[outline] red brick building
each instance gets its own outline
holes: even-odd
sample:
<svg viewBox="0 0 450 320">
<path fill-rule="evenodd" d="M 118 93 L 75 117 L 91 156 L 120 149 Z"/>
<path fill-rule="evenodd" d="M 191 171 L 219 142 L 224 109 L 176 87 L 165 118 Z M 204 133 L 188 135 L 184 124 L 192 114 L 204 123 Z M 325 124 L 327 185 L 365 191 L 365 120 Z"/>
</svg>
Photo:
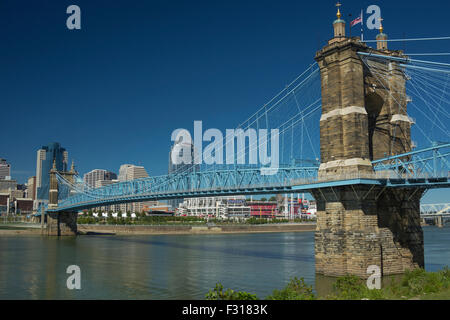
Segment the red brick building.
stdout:
<svg viewBox="0 0 450 320">
<path fill-rule="evenodd" d="M 278 214 L 278 209 L 277 202 L 275 201 L 247 201 L 247 207 L 248 205 L 251 209 L 251 217 L 262 218 L 275 218 Z"/>
</svg>

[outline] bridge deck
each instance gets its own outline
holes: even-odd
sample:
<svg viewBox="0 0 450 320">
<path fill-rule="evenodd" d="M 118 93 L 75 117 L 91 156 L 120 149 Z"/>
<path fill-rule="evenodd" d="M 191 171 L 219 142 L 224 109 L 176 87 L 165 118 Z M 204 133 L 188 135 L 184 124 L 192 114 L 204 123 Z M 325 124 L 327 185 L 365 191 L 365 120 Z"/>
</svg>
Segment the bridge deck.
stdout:
<svg viewBox="0 0 450 320">
<path fill-rule="evenodd" d="M 391 179 L 376 179 L 360 178 L 332 181 L 325 181 L 306 183 L 298 183 L 294 180 L 290 183 L 269 184 L 241 186 L 237 187 L 218 187 L 193 190 L 167 191 L 150 193 L 142 193 L 123 195 L 119 195 L 86 201 L 70 203 L 62 203 L 58 208 L 46 210 L 49 212 L 56 212 L 86 209 L 102 206 L 123 203 L 139 202 L 155 200 L 167 200 L 181 198 L 204 197 L 241 195 L 278 194 L 305 192 L 321 188 L 329 188 L 352 185 L 369 185 L 384 186 L 393 188 L 417 187 L 426 189 L 437 188 L 450 188 L 450 178 L 445 177 L 439 178 L 407 178 L 401 179 L 397 178 Z"/>
</svg>

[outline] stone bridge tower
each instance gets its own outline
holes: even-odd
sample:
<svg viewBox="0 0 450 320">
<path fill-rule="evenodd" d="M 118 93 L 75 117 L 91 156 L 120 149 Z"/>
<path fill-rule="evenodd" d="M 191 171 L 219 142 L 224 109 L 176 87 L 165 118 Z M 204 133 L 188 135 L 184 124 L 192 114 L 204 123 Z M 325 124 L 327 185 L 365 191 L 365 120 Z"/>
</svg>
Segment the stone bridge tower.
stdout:
<svg viewBox="0 0 450 320">
<path fill-rule="evenodd" d="M 316 189 L 313 194 L 318 204 L 318 221 L 315 237 L 316 273 L 332 276 L 354 274 L 364 278 L 369 276 L 366 269 L 371 265 L 379 266 L 383 275 L 402 273 L 406 270 L 424 266 L 423 235 L 420 225 L 420 200 L 424 191 L 420 189 L 398 189 L 386 188 L 365 182 L 375 179 L 375 173 L 370 161 L 411 151 L 410 130 L 412 123 L 407 114 L 406 80 L 399 63 L 382 59 L 367 68 L 358 52 L 374 53 L 399 57 L 405 57 L 401 51 L 390 51 L 387 47 L 387 38 L 381 27 L 376 50 L 362 43 L 358 37 L 352 38 L 345 37 L 345 23 L 338 8 L 337 19 L 333 22 L 334 36 L 316 55 L 321 74 L 322 100 L 322 114 L 320 122 L 321 162 L 319 173 L 319 181 L 353 180 L 358 182 L 350 184 Z"/>
<path fill-rule="evenodd" d="M 68 235 L 72 236 L 77 234 L 77 212 L 61 212 L 57 213 L 47 213 L 47 224 L 45 229 L 41 229 L 43 234 L 53 236 L 63 236 Z M 50 184 L 48 209 L 54 209 L 58 207 L 58 198 L 59 192 L 58 181 L 56 176 L 58 173 L 55 161 L 53 163 L 53 167 L 50 171 Z M 59 172 L 66 180 L 72 183 L 74 182 L 74 176 L 77 174 L 75 170 L 74 163 L 72 163 L 71 170 L 68 172 Z"/>
</svg>

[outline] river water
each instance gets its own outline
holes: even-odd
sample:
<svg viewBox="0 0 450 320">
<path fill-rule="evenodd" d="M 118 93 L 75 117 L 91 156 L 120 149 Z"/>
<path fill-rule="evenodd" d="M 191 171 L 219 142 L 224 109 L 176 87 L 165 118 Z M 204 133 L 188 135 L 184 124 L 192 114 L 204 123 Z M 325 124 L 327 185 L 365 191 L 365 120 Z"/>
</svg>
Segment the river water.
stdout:
<svg viewBox="0 0 450 320">
<path fill-rule="evenodd" d="M 292 233 L 193 235 L 115 236 L 83 236 L 58 239 L 38 236 L 0 236 L 0 299 L 203 299 L 208 290 L 214 287 L 216 282 L 220 282 L 226 287 L 255 293 L 260 298 L 264 298 L 271 293 L 273 289 L 281 289 L 293 276 L 304 277 L 306 282 L 314 286 L 316 281 L 314 271 L 314 232 L 298 232 Z M 424 227 L 426 270 L 435 271 L 450 264 L 450 228 Z M 66 281 L 69 276 L 66 272 L 68 265 L 78 265 L 81 271 L 81 290 L 67 290 Z"/>
</svg>

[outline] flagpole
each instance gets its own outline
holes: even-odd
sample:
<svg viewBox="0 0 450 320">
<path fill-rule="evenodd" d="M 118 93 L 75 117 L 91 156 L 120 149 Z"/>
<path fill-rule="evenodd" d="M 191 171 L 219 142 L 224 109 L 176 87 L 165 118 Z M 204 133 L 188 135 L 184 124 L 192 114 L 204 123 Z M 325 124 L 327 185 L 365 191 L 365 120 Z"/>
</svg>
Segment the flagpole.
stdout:
<svg viewBox="0 0 450 320">
<path fill-rule="evenodd" d="M 363 11 L 361 8 L 361 21 L 362 19 L 361 24 L 361 42 L 363 42 L 364 41 L 363 34 L 364 20 L 363 15 Z"/>
<path fill-rule="evenodd" d="M 351 18 L 352 16 L 350 13 L 349 16 L 349 36 L 351 40 L 351 32 L 352 26 L 352 22 Z"/>
</svg>

